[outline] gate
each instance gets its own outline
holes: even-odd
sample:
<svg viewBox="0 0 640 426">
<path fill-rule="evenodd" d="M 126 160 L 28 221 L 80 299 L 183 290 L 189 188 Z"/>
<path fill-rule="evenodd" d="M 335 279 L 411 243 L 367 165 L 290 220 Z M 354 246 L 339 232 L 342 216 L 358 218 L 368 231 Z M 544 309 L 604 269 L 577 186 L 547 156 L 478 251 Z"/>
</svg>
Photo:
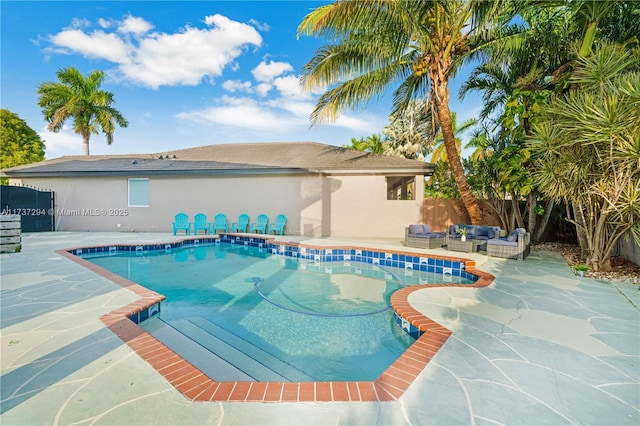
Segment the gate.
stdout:
<svg viewBox="0 0 640 426">
<path fill-rule="evenodd" d="M 0 188 L 0 204 L 2 214 L 15 214 L 21 216 L 21 228 L 22 232 L 34 232 L 55 231 L 55 225 L 54 191 L 43 191 L 27 187 L 2 185 Z"/>
</svg>

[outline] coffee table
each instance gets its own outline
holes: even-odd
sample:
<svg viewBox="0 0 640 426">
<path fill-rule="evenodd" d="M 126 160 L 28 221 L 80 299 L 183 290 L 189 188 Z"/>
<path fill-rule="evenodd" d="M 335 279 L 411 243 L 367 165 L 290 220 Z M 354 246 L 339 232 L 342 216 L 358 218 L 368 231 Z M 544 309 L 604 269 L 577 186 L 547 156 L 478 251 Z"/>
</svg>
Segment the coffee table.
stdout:
<svg viewBox="0 0 640 426">
<path fill-rule="evenodd" d="M 453 251 L 468 252 L 466 253 L 476 252 L 481 249 L 486 249 L 486 240 L 468 239 L 464 241 L 457 239 L 449 239 L 448 242 L 447 250 Z"/>
</svg>

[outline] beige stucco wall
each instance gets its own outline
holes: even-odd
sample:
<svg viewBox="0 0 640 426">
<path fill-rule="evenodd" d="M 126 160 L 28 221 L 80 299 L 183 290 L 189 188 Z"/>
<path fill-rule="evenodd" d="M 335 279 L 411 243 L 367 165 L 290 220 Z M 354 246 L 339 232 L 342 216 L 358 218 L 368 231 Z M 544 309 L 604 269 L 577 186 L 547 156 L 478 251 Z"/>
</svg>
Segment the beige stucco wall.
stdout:
<svg viewBox="0 0 640 426">
<path fill-rule="evenodd" d="M 289 217 L 285 233 L 294 235 L 348 237 L 403 238 L 406 224 L 422 221 L 422 200 L 386 201 L 386 180 L 384 176 L 323 176 L 310 174 L 293 176 L 277 175 L 222 177 L 150 177 L 150 207 L 128 207 L 128 177 L 56 178 L 24 179 L 12 182 L 56 191 L 56 231 L 102 231 L 169 232 L 176 212 L 185 212 L 192 218 L 197 213 L 204 212 L 212 222 L 216 213 L 226 213 L 229 223 L 236 221 L 239 214 L 248 213 L 254 222 L 258 214 L 265 213 L 273 221 L 276 215 L 283 213 Z M 416 179 L 416 194 L 423 194 L 424 179 L 420 175 Z"/>
</svg>

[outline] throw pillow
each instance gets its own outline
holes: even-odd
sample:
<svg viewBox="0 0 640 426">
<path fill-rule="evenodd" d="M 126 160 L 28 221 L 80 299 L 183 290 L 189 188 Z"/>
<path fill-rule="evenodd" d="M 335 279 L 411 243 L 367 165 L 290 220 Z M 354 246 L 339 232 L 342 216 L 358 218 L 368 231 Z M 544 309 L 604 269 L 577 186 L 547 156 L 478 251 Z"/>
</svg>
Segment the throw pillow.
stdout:
<svg viewBox="0 0 640 426">
<path fill-rule="evenodd" d="M 509 235 L 508 234 L 507 241 L 513 242 L 517 241 L 518 235 L 520 233 L 519 229 L 521 228 L 516 228 L 518 229 L 514 229 Z"/>
<path fill-rule="evenodd" d="M 422 234 L 423 232 L 423 226 L 420 224 L 411 224 L 413 225 L 409 225 L 409 233 L 412 234 Z"/>
<path fill-rule="evenodd" d="M 487 235 L 489 239 L 492 239 L 496 237 L 496 233 L 494 229 L 493 228 L 489 228 L 487 232 Z"/>
</svg>

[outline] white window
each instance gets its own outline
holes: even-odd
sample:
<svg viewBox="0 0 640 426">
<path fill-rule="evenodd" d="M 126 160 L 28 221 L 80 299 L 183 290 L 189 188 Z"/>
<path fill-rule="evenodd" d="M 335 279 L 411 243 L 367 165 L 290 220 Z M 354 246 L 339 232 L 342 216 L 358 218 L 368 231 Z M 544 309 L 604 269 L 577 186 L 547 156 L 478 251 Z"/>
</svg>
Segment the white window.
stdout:
<svg viewBox="0 0 640 426">
<path fill-rule="evenodd" d="M 132 178 L 128 180 L 128 207 L 147 207 L 150 205 L 149 186 L 149 178 Z"/>
<path fill-rule="evenodd" d="M 415 199 L 415 176 L 397 176 L 395 177 L 386 177 L 387 187 L 387 200 L 411 200 Z"/>
</svg>

